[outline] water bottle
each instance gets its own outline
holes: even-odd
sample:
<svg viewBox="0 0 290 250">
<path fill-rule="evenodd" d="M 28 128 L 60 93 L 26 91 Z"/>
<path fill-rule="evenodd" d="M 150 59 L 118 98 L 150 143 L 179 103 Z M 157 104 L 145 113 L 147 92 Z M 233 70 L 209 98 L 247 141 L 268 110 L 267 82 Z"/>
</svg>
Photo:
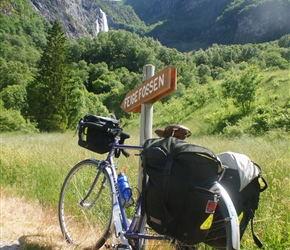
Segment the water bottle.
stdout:
<svg viewBox="0 0 290 250">
<path fill-rule="evenodd" d="M 124 173 L 120 173 L 118 176 L 118 182 L 121 198 L 122 202 L 122 206 L 126 208 L 132 205 L 133 204 L 132 191 L 130 187 L 129 182 L 127 177 Z"/>
</svg>

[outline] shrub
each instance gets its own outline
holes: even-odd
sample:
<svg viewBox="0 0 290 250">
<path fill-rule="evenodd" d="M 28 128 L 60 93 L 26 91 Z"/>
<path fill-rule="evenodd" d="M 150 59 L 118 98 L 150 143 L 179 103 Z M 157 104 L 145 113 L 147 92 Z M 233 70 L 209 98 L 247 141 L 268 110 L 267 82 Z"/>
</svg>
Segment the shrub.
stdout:
<svg viewBox="0 0 290 250">
<path fill-rule="evenodd" d="M 223 130 L 223 132 L 222 130 L 224 136 L 231 137 L 241 137 L 244 133 L 244 132 L 241 127 L 240 125 L 235 125 L 227 124 L 227 125 Z"/>
<path fill-rule="evenodd" d="M 5 110 L 0 113 L 0 132 L 10 132 L 14 131 L 31 132 L 36 132 L 37 130 L 34 125 L 29 122 L 26 122 L 24 118 L 21 116 L 20 111 L 9 110 Z"/>
<path fill-rule="evenodd" d="M 233 102 L 236 107 L 240 108 L 244 115 L 248 113 L 251 109 L 256 96 L 256 91 L 258 87 L 261 80 L 259 73 L 259 69 L 254 66 L 247 66 L 247 68 L 245 64 L 245 69 L 238 73 L 234 72 L 226 79 L 222 85 L 222 92 L 224 97 L 233 99 Z"/>
</svg>

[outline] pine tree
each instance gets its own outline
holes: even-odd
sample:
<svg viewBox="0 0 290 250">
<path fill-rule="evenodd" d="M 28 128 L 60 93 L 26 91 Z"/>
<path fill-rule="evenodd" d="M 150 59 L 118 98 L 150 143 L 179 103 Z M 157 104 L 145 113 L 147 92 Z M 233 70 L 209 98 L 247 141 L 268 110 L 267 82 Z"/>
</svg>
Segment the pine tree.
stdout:
<svg viewBox="0 0 290 250">
<path fill-rule="evenodd" d="M 68 97 L 70 85 L 69 81 L 70 67 L 69 53 L 67 45 L 67 40 L 63 31 L 58 21 L 55 21 L 52 28 L 49 33 L 47 45 L 44 49 L 38 68 L 38 75 L 32 83 L 28 85 L 27 89 L 29 109 L 29 114 L 38 124 L 39 131 L 63 131 L 67 129 L 68 125 Z"/>
</svg>

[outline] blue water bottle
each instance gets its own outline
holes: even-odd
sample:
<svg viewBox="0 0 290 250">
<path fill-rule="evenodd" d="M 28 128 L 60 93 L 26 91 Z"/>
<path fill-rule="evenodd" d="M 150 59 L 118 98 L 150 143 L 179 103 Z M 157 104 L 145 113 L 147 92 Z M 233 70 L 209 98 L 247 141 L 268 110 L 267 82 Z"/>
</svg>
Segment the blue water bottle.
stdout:
<svg viewBox="0 0 290 250">
<path fill-rule="evenodd" d="M 126 208 L 132 205 L 133 204 L 132 191 L 130 187 L 129 182 L 127 177 L 124 173 L 120 173 L 118 176 L 118 182 L 121 198 L 122 202 L 122 206 Z"/>
</svg>

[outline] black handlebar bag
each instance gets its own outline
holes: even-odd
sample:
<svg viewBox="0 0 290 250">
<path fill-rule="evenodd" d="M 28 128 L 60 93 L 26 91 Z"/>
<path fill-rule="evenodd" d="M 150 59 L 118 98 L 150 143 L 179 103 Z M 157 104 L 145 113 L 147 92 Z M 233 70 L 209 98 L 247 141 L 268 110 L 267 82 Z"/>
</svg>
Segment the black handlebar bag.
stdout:
<svg viewBox="0 0 290 250">
<path fill-rule="evenodd" d="M 143 179 L 142 195 L 143 199 L 142 210 L 147 215 L 147 224 L 155 231 L 160 234 L 169 236 L 187 244 L 195 244 L 204 240 L 207 236 L 213 217 L 217 203 L 217 198 L 215 194 L 208 190 L 217 179 L 220 171 L 222 170 L 220 162 L 213 152 L 206 148 L 196 145 L 191 144 L 173 137 L 168 137 L 163 139 L 149 139 L 144 144 L 144 149 L 141 154 L 143 172 L 143 176 L 148 175 L 149 178 L 147 188 Z"/>
<path fill-rule="evenodd" d="M 110 118 L 92 115 L 85 115 L 79 122 L 79 133 L 78 131 L 79 138 L 78 145 L 92 151 L 101 154 L 108 153 L 114 140 L 114 134 L 110 133 L 110 129 L 115 128 L 119 128 L 118 121 L 114 119 Z"/>
</svg>

